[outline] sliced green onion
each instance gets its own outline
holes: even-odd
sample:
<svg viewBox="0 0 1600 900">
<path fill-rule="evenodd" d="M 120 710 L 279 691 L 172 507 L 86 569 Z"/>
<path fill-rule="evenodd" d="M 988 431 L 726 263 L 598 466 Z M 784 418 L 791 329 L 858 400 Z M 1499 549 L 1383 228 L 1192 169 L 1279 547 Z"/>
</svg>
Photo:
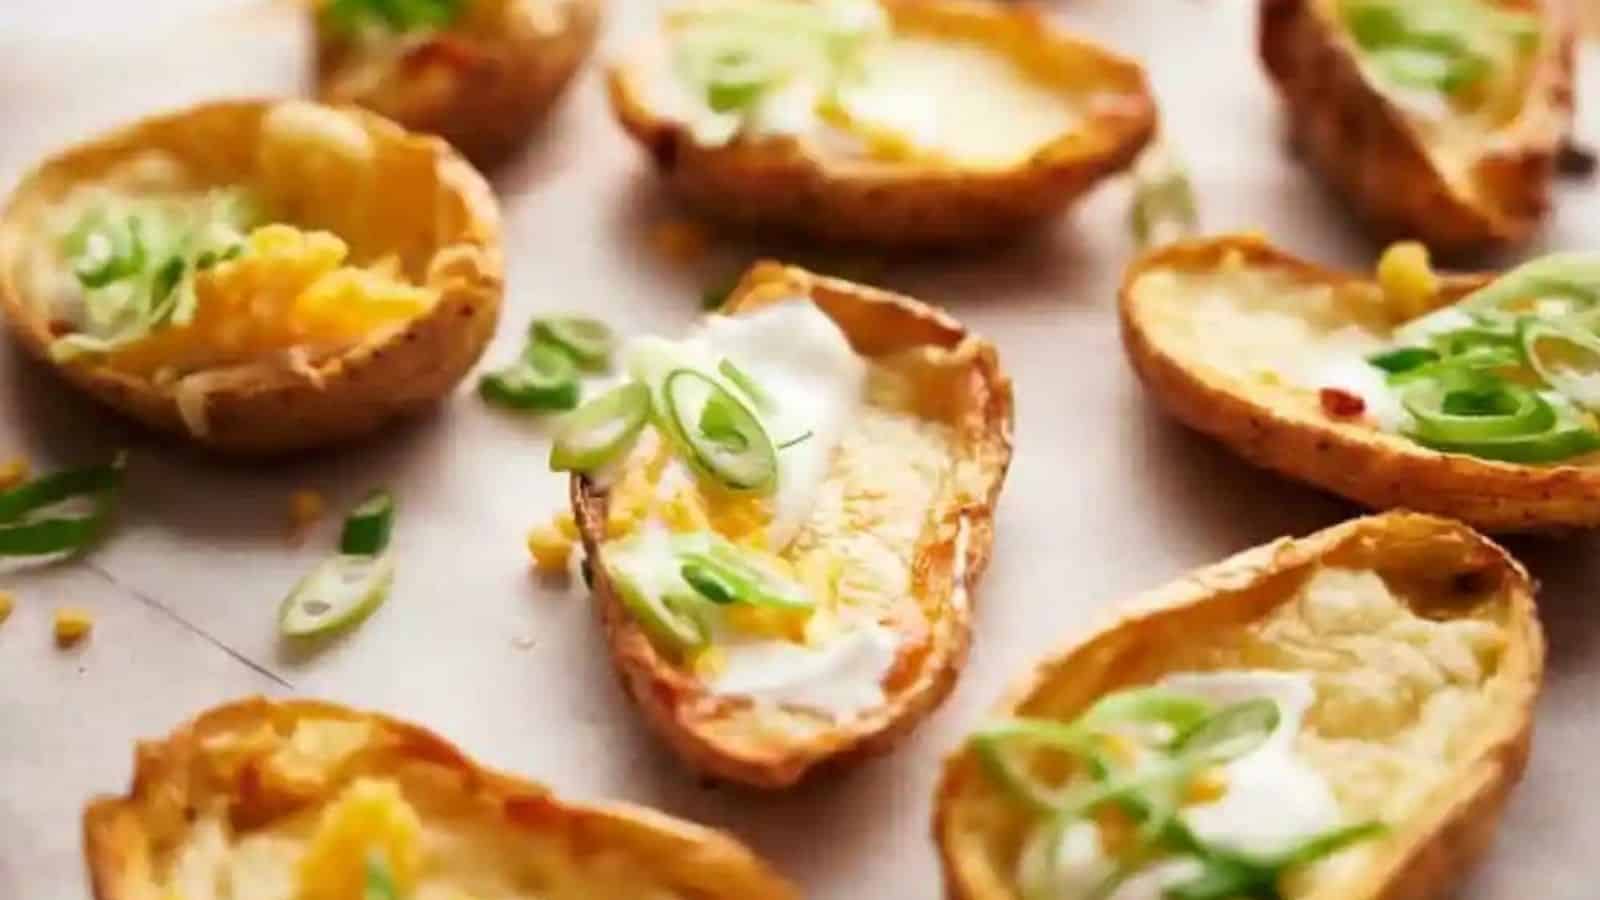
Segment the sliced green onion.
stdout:
<svg viewBox="0 0 1600 900">
<path fill-rule="evenodd" d="M 750 376 L 729 359 L 724 358 L 718 365 L 718 371 L 751 400 L 758 409 L 767 411 L 775 408 L 775 402 L 770 393 L 764 389 Z"/>
<path fill-rule="evenodd" d="M 1037 812 L 1054 813 L 1062 807 L 1071 789 L 1045 784 L 1032 773 L 1022 754 L 1044 750 L 1064 754 L 1076 764 L 1091 764 L 1098 752 L 1093 734 L 1078 725 L 1042 719 L 1019 718 L 996 721 L 974 732 L 969 742 L 986 774 L 994 781 Z"/>
<path fill-rule="evenodd" d="M 1288 870 L 1315 862 L 1358 842 L 1386 835 L 1388 829 L 1381 822 L 1371 821 L 1336 828 L 1304 840 L 1288 850 L 1265 856 L 1246 854 L 1204 844 L 1187 833 L 1182 840 L 1191 855 L 1197 855 L 1204 868 L 1195 877 L 1167 888 L 1164 897 L 1168 900 L 1232 900 L 1243 897 L 1278 897 L 1281 879 Z"/>
<path fill-rule="evenodd" d="M 1129 225 L 1138 248 L 1143 249 L 1191 236 L 1199 230 L 1199 219 L 1193 189 L 1188 172 L 1167 145 L 1158 143 L 1143 153 L 1133 171 L 1133 199 L 1129 214 Z"/>
<path fill-rule="evenodd" d="M 1172 744 L 1173 752 L 1186 760 L 1204 766 L 1221 764 L 1246 755 L 1262 745 L 1279 726 L 1280 714 L 1277 703 L 1267 698 L 1257 698 L 1229 705 L 1193 726 Z"/>
<path fill-rule="evenodd" d="M 11 522 L 36 511 L 76 497 L 98 494 L 115 490 L 121 486 L 125 470 L 125 458 L 120 456 L 110 464 L 88 466 L 58 471 L 0 493 L 0 522 Z"/>
<path fill-rule="evenodd" d="M 736 397 L 707 375 L 691 369 L 679 368 L 668 374 L 662 387 L 668 414 L 674 432 L 684 444 L 695 467 L 727 488 L 740 491 L 769 491 L 775 485 L 777 473 L 776 451 L 759 419 Z"/>
<path fill-rule="evenodd" d="M 1579 425 L 1564 425 L 1543 432 L 1489 440 L 1463 441 L 1412 435 L 1417 442 L 1438 451 L 1463 454 L 1486 459 L 1518 463 L 1542 463 L 1555 462 L 1600 450 L 1600 433 Z"/>
<path fill-rule="evenodd" d="M 1586 332 L 1561 327 L 1538 321 L 1527 321 L 1521 335 L 1523 356 L 1545 382 L 1578 405 L 1588 410 L 1600 410 L 1600 338 Z"/>
<path fill-rule="evenodd" d="M 703 76 L 706 81 L 707 101 L 712 110 L 720 113 L 747 110 L 762 94 L 777 81 L 778 73 L 769 60 L 764 60 L 749 48 L 731 47 L 711 56 Z"/>
<path fill-rule="evenodd" d="M 737 602 L 760 606 L 799 610 L 813 608 L 814 600 L 803 586 L 768 566 L 758 557 L 717 535 L 704 533 L 686 536 L 675 545 L 678 558 L 683 561 L 685 569 L 692 569 L 708 581 L 714 579 L 718 584 L 714 590 L 725 592 L 731 599 L 722 602 Z M 701 586 L 690 582 L 701 594 L 713 599 Z"/>
<path fill-rule="evenodd" d="M 1460 445 L 1533 435 L 1550 429 L 1555 423 L 1556 415 L 1550 404 L 1534 390 L 1507 381 L 1456 369 L 1439 378 L 1419 382 L 1406 389 L 1402 396 L 1402 402 L 1415 421 L 1413 437 L 1423 442 L 1442 442 Z"/>
<path fill-rule="evenodd" d="M 392 494 L 386 490 L 379 489 L 373 491 L 349 513 L 343 525 L 340 543 L 340 553 L 350 555 L 376 555 L 386 550 L 391 537 L 395 506 Z"/>
<path fill-rule="evenodd" d="M 681 566 L 680 573 L 684 580 L 702 596 L 716 605 L 727 605 L 735 603 L 740 599 L 737 587 L 726 581 L 718 571 L 689 561 Z"/>
<path fill-rule="evenodd" d="M 649 388 L 640 383 L 631 381 L 596 398 L 562 419 L 560 430 L 553 441 L 549 464 L 552 471 L 591 472 L 617 458 L 631 447 L 649 418 L 651 408 Z"/>
<path fill-rule="evenodd" d="M 120 220 L 110 221 L 98 219 L 99 224 L 89 227 L 80 235 L 75 235 L 70 243 L 77 252 L 73 267 L 75 274 L 85 288 L 99 288 L 140 271 L 144 266 L 145 246 L 140 234 L 140 220 L 134 217 L 128 217 Z"/>
<path fill-rule="evenodd" d="M 480 395 L 487 401 L 510 409 L 549 411 L 573 409 L 578 404 L 580 387 L 575 364 L 565 352 L 544 344 L 533 344 L 517 364 L 484 376 L 479 383 Z"/>
<path fill-rule="evenodd" d="M 385 601 L 393 581 L 394 563 L 389 553 L 375 556 L 339 554 L 323 560 L 295 586 L 280 606 L 279 628 L 284 636 L 299 638 L 320 636 L 352 626 L 363 620 Z"/>
<path fill-rule="evenodd" d="M 1529 316 L 1552 321 L 1595 309 L 1600 303 L 1600 253 L 1561 253 L 1539 258 L 1512 269 L 1460 301 L 1460 308 L 1486 321 L 1512 327 L 1519 317 Z"/>
<path fill-rule="evenodd" d="M 1441 355 L 1436 351 L 1427 348 L 1403 347 L 1398 349 L 1377 353 L 1367 358 L 1368 363 L 1391 374 L 1398 374 L 1416 369 L 1439 360 Z"/>
<path fill-rule="evenodd" d="M 627 566 L 615 564 L 613 553 L 617 551 L 608 546 L 601 554 L 606 573 L 617 590 L 623 605 L 634 619 L 657 641 L 682 654 L 693 655 L 709 643 L 710 631 L 703 610 L 704 601 L 696 594 L 681 594 L 672 589 L 658 590 L 654 580 L 640 578 Z"/>
<path fill-rule="evenodd" d="M 1143 723 L 1164 724 L 1174 729 L 1175 735 L 1186 732 L 1211 717 L 1213 705 L 1206 700 L 1187 694 L 1160 687 L 1148 687 L 1119 691 L 1103 696 L 1079 720 L 1087 727 L 1101 728 L 1122 723 Z"/>
<path fill-rule="evenodd" d="M 614 333 L 608 325 L 596 319 L 574 317 L 536 319 L 531 326 L 531 337 L 535 343 L 544 342 L 557 347 L 566 352 L 579 367 L 600 371 L 609 367 L 616 340 Z"/>
<path fill-rule="evenodd" d="M 64 470 L 39 478 L 0 494 L 0 536 L 0 557 L 32 557 L 76 552 L 86 549 L 102 534 L 114 510 L 125 471 L 125 458 L 120 455 L 111 464 Z M 51 516 L 34 515 L 59 504 L 80 498 L 92 501 L 91 509 L 86 513 Z"/>
</svg>

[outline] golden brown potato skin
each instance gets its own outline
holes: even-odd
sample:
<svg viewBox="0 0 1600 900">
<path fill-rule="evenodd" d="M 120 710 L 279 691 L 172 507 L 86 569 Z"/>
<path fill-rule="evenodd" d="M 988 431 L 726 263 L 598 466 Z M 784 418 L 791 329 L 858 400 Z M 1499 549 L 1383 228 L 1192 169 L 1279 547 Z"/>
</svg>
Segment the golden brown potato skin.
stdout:
<svg viewBox="0 0 1600 900">
<path fill-rule="evenodd" d="M 263 117 L 275 104 L 271 101 L 219 102 L 146 119 L 68 150 L 46 161 L 23 180 L 0 217 L 0 305 L 11 331 L 23 348 L 98 400 L 156 430 L 185 436 L 227 455 L 262 456 L 294 452 L 363 438 L 395 419 L 420 412 L 448 393 L 475 363 L 493 333 L 501 304 L 503 269 L 497 204 L 482 177 L 440 139 L 412 134 L 372 113 L 347 109 L 395 168 L 394 191 L 416 190 L 416 171 L 425 171 L 435 222 L 395 223 L 395 229 L 427 231 L 423 284 L 439 292 L 437 304 L 393 334 L 317 364 L 317 380 L 290 368 L 245 368 L 206 396 L 207 434 L 195 436 L 183 422 L 174 388 L 88 362 L 53 363 L 47 351 L 55 336 L 49 321 L 28 302 L 18 270 L 30 218 L 73 185 L 90 180 L 123 158 L 157 147 L 197 165 L 235 176 L 249 167 Z"/>
<path fill-rule="evenodd" d="M 1509 793 L 1522 776 L 1530 751 L 1534 709 L 1543 675 L 1545 643 L 1534 605 L 1534 586 L 1525 570 L 1503 549 L 1457 522 L 1401 511 L 1353 520 L 1300 539 L 1281 538 L 1195 572 L 1120 606 L 1103 626 L 1039 663 L 1010 690 L 994 712 L 997 716 L 1024 715 L 1047 698 L 1052 712 L 1084 709 L 1101 695 L 1126 687 L 1127 674 L 1202 634 L 1233 624 L 1255 622 L 1293 595 L 1274 585 L 1299 569 L 1325 562 L 1394 567 L 1450 599 L 1455 579 L 1503 587 L 1507 641 L 1500 666 L 1505 681 L 1495 699 L 1494 718 L 1476 735 L 1473 750 L 1409 822 L 1393 824 L 1373 862 L 1353 881 L 1307 895 L 1307 900 L 1421 900 L 1443 896 L 1490 844 Z M 993 790 L 974 755 L 963 747 L 948 756 L 936 795 L 933 835 L 940 852 L 948 895 L 953 900 L 1020 900 L 1011 875 L 979 837 L 960 828 L 962 802 L 976 793 Z"/>
<path fill-rule="evenodd" d="M 250 733 L 269 723 L 281 731 L 292 730 L 294 721 L 310 717 L 369 723 L 376 726 L 369 750 L 376 757 L 359 772 L 343 772 L 341 783 L 360 775 L 383 777 L 386 767 L 421 764 L 432 767 L 441 782 L 452 785 L 478 809 L 499 809 L 500 828 L 566 839 L 574 848 L 622 850 L 667 886 L 694 900 L 798 900 L 799 892 L 732 836 L 645 808 L 626 805 L 583 805 L 564 802 L 542 785 L 479 765 L 450 742 L 418 726 L 377 714 L 311 700 L 271 700 L 255 697 L 212 708 L 162 740 L 137 744 L 134 775 L 128 795 L 98 797 L 86 806 L 83 819 L 85 855 L 96 900 L 138 900 L 152 861 L 152 844 L 178 841 L 187 825 L 150 814 L 155 808 L 175 812 L 212 800 L 219 792 L 234 797 L 229 812 L 235 822 L 260 822 L 307 805 L 328 801 L 332 796 L 282 797 L 246 783 L 255 774 L 249 766 L 240 769 L 238 784 L 209 784 L 191 774 L 204 768 L 205 738 L 223 733 Z"/>
<path fill-rule="evenodd" d="M 1095 82 L 1118 99 L 1091 115 L 1084 127 L 1043 148 L 1025 164 L 1008 170 L 975 171 L 952 164 L 922 161 L 890 162 L 820 156 L 790 137 L 740 138 L 721 148 L 701 147 L 681 124 L 660 118 L 647 107 L 633 81 L 640 76 L 622 63 L 608 72 L 609 93 L 618 121 L 649 152 L 660 175 L 692 208 L 733 225 L 793 233 L 824 241 L 910 248 L 982 243 L 1002 238 L 1065 210 L 1103 178 L 1127 167 L 1154 134 L 1157 108 L 1138 64 L 1061 31 L 1037 9 L 961 0 L 883 0 L 898 29 L 971 36 L 1002 51 L 1019 47 L 1063 78 Z"/>
<path fill-rule="evenodd" d="M 447 31 L 409 50 L 400 58 L 396 71 L 379 85 L 364 89 L 341 80 L 360 61 L 349 41 L 316 20 L 315 76 L 319 98 L 331 104 L 353 104 L 369 108 L 413 130 L 442 136 L 478 167 L 490 168 L 514 154 L 541 123 L 594 46 L 601 12 L 601 0 L 506 0 L 504 19 L 475 33 Z M 556 29 L 551 31 L 535 8 L 561 6 Z"/>
<path fill-rule="evenodd" d="M 1521 465 L 1435 451 L 1405 438 L 1360 423 L 1337 421 L 1293 397 L 1272 398 L 1265 388 L 1253 388 L 1249 396 L 1242 394 L 1237 380 L 1195 362 L 1154 338 L 1148 317 L 1131 288 L 1143 273 L 1158 269 L 1205 270 L 1219 265 L 1229 253 L 1241 253 L 1245 265 L 1277 267 L 1307 281 L 1334 284 L 1360 281 L 1358 276 L 1325 269 L 1280 251 L 1258 236 L 1237 235 L 1179 243 L 1153 251 L 1130 267 L 1121 289 L 1120 308 L 1123 343 L 1130 362 L 1148 391 L 1177 420 L 1219 440 L 1248 461 L 1343 496 L 1374 509 L 1410 509 L 1453 517 L 1490 533 L 1600 526 L 1600 467 L 1592 462 L 1545 465 Z M 1437 302 L 1451 303 L 1488 281 L 1487 276 L 1461 276 L 1448 279 Z"/>
<path fill-rule="evenodd" d="M 1375 240 L 1419 239 L 1441 253 L 1463 254 L 1527 240 L 1545 214 L 1556 155 L 1572 124 L 1575 20 L 1566 0 L 1538 0 L 1544 29 L 1522 110 L 1496 134 L 1495 147 L 1486 147 L 1472 170 L 1478 196 L 1471 196 L 1446 180 L 1406 118 L 1362 72 L 1344 29 L 1328 21 L 1324 0 L 1260 0 L 1259 54 L 1285 101 L 1293 140 L 1310 162 L 1363 219 Z"/>
<path fill-rule="evenodd" d="M 581 475 L 571 479 L 571 500 L 583 543 L 597 612 L 624 690 L 652 726 L 691 767 L 711 776 L 762 788 L 789 787 L 822 765 L 837 767 L 886 750 L 920 723 L 949 693 L 964 663 L 971 639 L 972 594 L 990 558 L 993 542 L 993 510 L 1011 458 L 1013 410 L 1011 381 L 1001 372 L 995 347 L 943 313 L 910 298 L 766 261 L 749 270 L 721 312 L 732 315 L 797 295 L 807 295 L 837 323 L 860 355 L 879 356 L 919 347 L 943 348 L 964 361 L 941 388 L 961 415 L 956 423 L 960 459 L 952 483 L 939 498 L 941 505 L 918 544 L 912 582 L 929 623 L 928 649 L 907 678 L 896 678 L 885 705 L 810 742 L 727 741 L 709 728 L 731 699 L 708 705 L 706 691 L 692 675 L 659 653 L 623 603 L 597 560 L 606 532 L 607 495 Z M 967 532 L 964 563 L 958 583 L 955 572 L 958 535 L 964 522 Z"/>
</svg>

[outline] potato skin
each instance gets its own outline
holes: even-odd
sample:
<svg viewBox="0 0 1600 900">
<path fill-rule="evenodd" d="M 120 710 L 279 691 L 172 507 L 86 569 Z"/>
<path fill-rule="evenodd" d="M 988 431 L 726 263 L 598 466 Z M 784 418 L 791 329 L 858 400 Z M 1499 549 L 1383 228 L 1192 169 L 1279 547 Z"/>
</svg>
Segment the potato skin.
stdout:
<svg viewBox="0 0 1600 900">
<path fill-rule="evenodd" d="M 1217 439 L 1248 461 L 1379 510 L 1402 508 L 1454 517 L 1487 532 L 1507 532 L 1600 526 L 1600 466 L 1593 464 L 1522 465 L 1434 451 L 1408 439 L 1357 423 L 1335 421 L 1292 397 L 1273 398 L 1262 388 L 1245 397 L 1234 379 L 1194 363 L 1156 339 L 1132 288 L 1143 273 L 1158 269 L 1205 270 L 1218 265 L 1227 254 L 1240 253 L 1245 264 L 1281 268 L 1309 282 L 1346 283 L 1360 280 L 1356 276 L 1324 269 L 1280 251 L 1258 236 L 1238 235 L 1180 243 L 1155 250 L 1130 267 L 1121 289 L 1120 310 L 1123 344 L 1129 360 L 1145 387 L 1170 414 L 1190 427 Z M 1445 283 L 1439 303 L 1452 302 L 1489 280 L 1488 276 L 1458 276 Z"/>
<path fill-rule="evenodd" d="M 427 763 L 459 779 L 460 790 L 501 808 L 504 828 L 575 836 L 584 847 L 623 847 L 681 882 L 689 880 L 706 900 L 798 900 L 799 892 L 732 836 L 645 808 L 626 805 L 586 805 L 563 802 L 543 785 L 480 766 L 453 744 L 429 730 L 385 716 L 312 700 L 274 700 L 252 697 L 207 710 L 162 741 L 138 743 L 131 787 L 127 796 L 99 796 L 86 806 L 83 819 L 85 854 L 95 900 L 135 900 L 146 895 L 138 892 L 140 879 L 148 873 L 152 826 L 140 814 L 141 804 L 152 797 L 187 806 L 203 798 L 203 787 L 186 777 L 196 760 L 204 756 L 204 737 L 226 731 L 249 732 L 268 723 L 284 724 L 312 716 L 376 725 L 374 743 L 388 747 L 391 763 Z M 230 812 L 238 822 L 265 817 L 273 811 L 253 807 L 251 801 L 265 802 L 260 795 L 239 784 L 239 800 Z"/>
<path fill-rule="evenodd" d="M 58 364 L 47 353 L 55 336 L 48 321 L 28 303 L 17 271 L 25 234 L 24 210 L 107 167 L 107 163 L 155 146 L 170 147 L 200 134 L 217 143 L 219 154 L 248 155 L 272 100 L 215 103 L 146 119 L 70 149 L 46 161 L 23 180 L 0 218 L 0 304 L 11 332 L 27 352 L 100 401 L 158 431 L 181 435 L 222 454 L 255 457 L 285 454 L 350 441 L 367 436 L 393 420 L 423 411 L 449 392 L 477 360 L 492 335 L 501 305 L 503 270 L 498 207 L 483 178 L 440 139 L 411 134 L 373 113 L 345 108 L 381 149 L 431 169 L 438 184 L 438 236 L 424 284 L 440 293 L 436 305 L 392 334 L 317 365 L 317 381 L 288 368 L 243 368 L 206 395 L 207 433 L 195 436 L 185 424 L 174 388 L 90 363 Z"/>
<path fill-rule="evenodd" d="M 1127 167 L 1151 138 L 1156 126 L 1156 107 L 1139 64 L 1060 31 L 1037 9 L 959 0 L 883 0 L 897 24 L 914 23 L 919 31 L 973 35 L 994 47 L 1034 47 L 1034 53 L 1067 70 L 1091 70 L 1119 95 L 1117 106 L 1093 113 L 1087 125 L 1047 146 L 1020 167 L 980 172 L 948 163 L 916 161 L 901 163 L 825 158 L 790 137 L 740 138 L 721 148 L 701 147 L 681 124 L 658 117 L 646 104 L 634 83 L 639 75 L 623 63 L 608 70 L 608 88 L 620 124 L 648 151 L 659 174 L 686 203 L 704 214 L 736 226 L 792 233 L 823 241 L 895 248 L 929 248 L 996 241 L 1062 212 L 1102 179 Z"/>
<path fill-rule="evenodd" d="M 1535 586 L 1522 566 L 1499 546 L 1457 522 L 1414 513 L 1398 512 L 1352 520 L 1299 539 L 1281 538 L 1196 571 L 1117 607 L 1103 623 L 1037 665 L 1017 682 L 995 709 L 996 716 L 1015 715 L 1047 692 L 1074 709 L 1082 709 L 1107 692 L 1122 687 L 1119 670 L 1160 653 L 1162 645 L 1229 624 L 1255 621 L 1290 597 L 1267 602 L 1257 594 L 1279 576 L 1335 556 L 1417 554 L 1416 573 L 1447 590 L 1453 578 L 1467 577 L 1505 586 L 1507 642 L 1501 663 L 1506 682 L 1496 698 L 1494 721 L 1484 728 L 1472 757 L 1461 764 L 1410 821 L 1392 826 L 1386 842 L 1394 846 L 1371 864 L 1352 887 L 1310 892 L 1305 900 L 1423 900 L 1443 895 L 1489 847 L 1509 793 L 1522 776 L 1531 748 L 1534 708 L 1543 676 L 1545 643 L 1534 605 Z M 989 788 L 975 756 L 963 747 L 947 757 L 936 796 L 933 828 L 950 900 L 1019 900 L 1009 873 L 1000 871 L 980 841 L 958 829 L 958 806 L 969 792 Z"/>
<path fill-rule="evenodd" d="M 791 786 L 821 767 L 837 768 L 890 749 L 947 697 L 965 661 L 971 638 L 972 594 L 990 558 L 993 542 L 993 510 L 1011 458 L 1013 409 L 1011 381 L 1001 372 L 995 347 L 943 313 L 910 298 L 766 261 L 749 270 L 721 312 L 735 314 L 799 294 L 808 295 L 840 326 L 858 353 L 872 357 L 923 346 L 942 347 L 966 362 L 948 390 L 959 393 L 965 413 L 956 425 L 961 456 L 952 486 L 918 548 L 912 580 L 925 605 L 931 598 L 939 615 L 930 615 L 929 650 L 916 665 L 915 677 L 891 689 L 886 705 L 808 742 L 728 741 L 709 730 L 720 710 L 704 711 L 705 691 L 694 678 L 659 653 L 624 605 L 597 559 L 606 533 L 607 496 L 582 475 L 571 479 L 571 502 L 584 547 L 595 605 L 623 690 L 657 732 L 691 768 L 713 777 L 769 790 Z M 966 531 L 964 560 L 956 560 L 962 526 Z"/>
<path fill-rule="evenodd" d="M 565 19 L 554 33 L 546 32 L 531 8 L 564 0 L 516 0 L 508 4 L 504 33 L 491 42 L 446 32 L 407 52 L 399 61 L 400 73 L 365 91 L 339 80 L 359 59 L 347 40 L 317 22 L 314 70 L 319 98 L 331 104 L 351 104 L 366 107 L 412 130 L 442 136 L 478 167 L 488 169 L 512 156 L 544 120 L 596 42 L 602 0 L 565 0 Z M 436 68 L 450 73 L 447 91 L 423 82 L 423 76 Z"/>
<path fill-rule="evenodd" d="M 1481 197 L 1471 197 L 1445 179 L 1405 117 L 1364 74 L 1342 29 L 1327 21 L 1322 0 L 1260 0 L 1259 50 L 1263 63 L 1285 101 L 1293 140 L 1333 189 L 1360 215 L 1374 240 L 1419 239 L 1441 253 L 1461 255 L 1526 241 L 1547 211 L 1549 187 L 1560 146 L 1572 127 L 1575 19 L 1566 0 L 1539 0 L 1545 30 L 1522 110 L 1498 134 L 1493 148 L 1486 148 L 1472 169 Z"/>
</svg>

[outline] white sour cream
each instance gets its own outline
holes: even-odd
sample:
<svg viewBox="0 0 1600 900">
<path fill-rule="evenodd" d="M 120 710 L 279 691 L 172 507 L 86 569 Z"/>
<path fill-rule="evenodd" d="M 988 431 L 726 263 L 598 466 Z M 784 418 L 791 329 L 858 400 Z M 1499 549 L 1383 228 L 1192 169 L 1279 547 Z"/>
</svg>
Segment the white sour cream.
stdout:
<svg viewBox="0 0 1600 900">
<path fill-rule="evenodd" d="M 736 638 L 717 644 L 726 657 L 721 671 L 707 685 L 716 694 L 749 696 L 769 703 L 820 712 L 839 722 L 885 703 L 883 683 L 898 654 L 899 637 L 894 631 L 875 623 L 865 623 L 839 632 L 816 645 L 777 640 L 744 640 Z"/>
</svg>

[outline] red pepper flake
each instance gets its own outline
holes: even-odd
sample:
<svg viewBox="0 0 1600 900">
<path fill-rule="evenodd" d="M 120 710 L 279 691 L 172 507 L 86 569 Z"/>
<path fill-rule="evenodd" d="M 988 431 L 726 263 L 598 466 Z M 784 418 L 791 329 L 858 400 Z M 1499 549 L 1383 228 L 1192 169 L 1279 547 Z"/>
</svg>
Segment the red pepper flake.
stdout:
<svg viewBox="0 0 1600 900">
<path fill-rule="evenodd" d="M 1366 406 L 1364 399 L 1360 396 L 1338 388 L 1322 388 L 1319 392 L 1319 398 L 1323 411 L 1328 415 L 1335 418 L 1353 418 L 1364 413 Z"/>
</svg>

